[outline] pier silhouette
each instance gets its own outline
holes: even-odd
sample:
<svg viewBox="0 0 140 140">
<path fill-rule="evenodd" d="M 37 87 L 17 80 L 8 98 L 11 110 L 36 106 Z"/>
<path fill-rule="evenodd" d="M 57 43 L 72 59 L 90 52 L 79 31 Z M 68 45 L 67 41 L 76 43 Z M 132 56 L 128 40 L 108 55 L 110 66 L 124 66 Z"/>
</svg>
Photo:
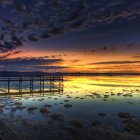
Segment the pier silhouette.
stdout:
<svg viewBox="0 0 140 140">
<path fill-rule="evenodd" d="M 37 93 L 41 95 L 44 95 L 45 93 L 49 93 L 53 95 L 56 93 L 63 94 L 63 75 L 38 75 L 40 76 L 36 75 L 21 75 L 23 76 L 19 75 L 21 76 L 8 76 L 0 77 L 0 82 L 5 82 L 7 86 L 6 87 L 6 92 L 4 92 L 0 93 L 0 96 L 4 96 L 6 95 L 10 97 L 10 95 L 19 95 L 21 96 L 25 94 L 30 94 L 32 96 Z M 17 87 L 18 85 L 17 91 L 11 91 L 11 83 L 13 82 L 17 82 Z M 24 87 L 23 89 L 23 82 L 28 82 L 29 84 L 29 90 L 27 91 L 23 91 Z M 34 90 L 34 86 L 37 86 L 33 84 L 36 82 L 37 83 L 39 87 L 38 90 Z M 45 85 L 47 85 L 47 88 L 45 88 Z"/>
</svg>

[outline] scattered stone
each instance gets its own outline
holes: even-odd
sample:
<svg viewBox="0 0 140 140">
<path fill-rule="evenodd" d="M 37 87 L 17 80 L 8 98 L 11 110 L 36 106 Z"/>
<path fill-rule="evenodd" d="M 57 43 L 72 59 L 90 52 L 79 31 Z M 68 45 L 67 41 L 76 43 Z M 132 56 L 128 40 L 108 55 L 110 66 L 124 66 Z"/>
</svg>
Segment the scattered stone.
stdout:
<svg viewBox="0 0 140 140">
<path fill-rule="evenodd" d="M 104 97 L 103 100 L 104 101 L 106 102 L 107 101 Z"/>
<path fill-rule="evenodd" d="M 133 116 L 129 113 L 125 113 L 121 112 L 117 115 L 121 118 L 131 118 Z"/>
<path fill-rule="evenodd" d="M 101 95 L 95 92 L 91 94 L 93 94 L 93 95 L 97 96 Z"/>
<path fill-rule="evenodd" d="M 54 120 L 63 122 L 64 120 L 64 115 L 60 113 L 54 113 L 49 116 Z"/>
<path fill-rule="evenodd" d="M 14 104 L 19 106 L 23 104 L 22 102 L 14 102 L 16 103 Z"/>
<path fill-rule="evenodd" d="M 6 106 L 4 104 L 0 104 L 0 108 L 2 108 Z"/>
<path fill-rule="evenodd" d="M 117 96 L 120 96 L 124 93 L 117 93 Z"/>
<path fill-rule="evenodd" d="M 69 102 L 69 100 L 64 100 L 64 102 Z"/>
<path fill-rule="evenodd" d="M 102 124 L 98 121 L 95 121 L 90 124 L 94 125 L 97 125 Z"/>
<path fill-rule="evenodd" d="M 40 99 L 38 99 L 38 101 L 42 101 L 46 99 L 44 98 Z"/>
<path fill-rule="evenodd" d="M 71 96 L 67 96 L 67 98 L 73 98 Z"/>
<path fill-rule="evenodd" d="M 25 106 L 17 106 L 16 109 L 22 110 L 26 108 Z"/>
<path fill-rule="evenodd" d="M 106 113 L 98 113 L 98 117 L 99 116 L 103 117 L 106 116 Z"/>
<path fill-rule="evenodd" d="M 48 104 L 47 104 L 45 105 L 44 106 L 44 107 L 48 107 L 49 108 L 53 106 Z"/>
<path fill-rule="evenodd" d="M 131 105 L 134 105 L 134 103 L 128 101 L 127 103 Z"/>
<path fill-rule="evenodd" d="M 29 107 L 28 110 L 31 111 L 36 110 L 38 108 L 36 107 L 32 106 L 34 107 Z"/>
<path fill-rule="evenodd" d="M 72 125 L 79 128 L 84 128 L 84 127 L 81 121 L 77 119 L 72 120 L 70 121 L 71 125 Z"/>
<path fill-rule="evenodd" d="M 46 108 L 41 108 L 40 111 L 42 113 L 50 113 L 50 111 Z"/>
<path fill-rule="evenodd" d="M 116 94 L 112 92 L 111 91 L 111 96 L 114 96 Z"/>
<path fill-rule="evenodd" d="M 122 95 L 126 97 L 128 96 L 129 97 L 133 97 L 132 93 L 129 93 Z"/>
<path fill-rule="evenodd" d="M 67 108 L 71 108 L 73 106 L 70 104 L 65 104 L 64 107 Z"/>
<path fill-rule="evenodd" d="M 109 95 L 104 95 L 104 98 L 109 98 Z"/>
<path fill-rule="evenodd" d="M 71 134 L 73 136 L 79 136 L 80 134 L 80 132 L 76 129 L 68 127 L 64 129 L 68 130 Z"/>
<path fill-rule="evenodd" d="M 137 134 L 140 134 L 140 120 L 131 120 L 127 122 L 127 124 L 126 129 L 131 131 Z"/>
</svg>

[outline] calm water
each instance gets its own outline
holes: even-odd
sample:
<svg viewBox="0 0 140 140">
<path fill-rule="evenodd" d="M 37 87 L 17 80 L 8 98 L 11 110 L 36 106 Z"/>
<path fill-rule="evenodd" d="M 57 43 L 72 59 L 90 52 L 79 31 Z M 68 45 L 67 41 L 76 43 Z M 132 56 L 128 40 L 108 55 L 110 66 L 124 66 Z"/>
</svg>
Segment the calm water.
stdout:
<svg viewBox="0 0 140 140">
<path fill-rule="evenodd" d="M 22 97 L 11 96 L 10 100 L 6 97 L 1 97 L 1 104 L 6 106 L 0 107 L 0 119 L 4 121 L 13 131 L 23 138 L 41 139 L 52 139 L 61 136 L 60 139 L 64 139 L 62 135 L 66 135 L 70 134 L 77 135 L 82 135 L 83 131 L 82 128 L 91 129 L 95 127 L 99 127 L 108 130 L 124 134 L 135 135 L 135 137 L 139 137 L 139 136 L 125 130 L 126 125 L 123 121 L 123 119 L 118 116 L 118 112 L 126 112 L 131 114 L 135 119 L 140 117 L 140 76 L 81 76 L 79 77 L 64 77 L 64 94 L 62 95 L 57 94 L 51 95 L 40 96 L 39 94 L 34 95 L 33 97 L 25 95 L 21 98 Z M 6 83 L 0 83 L 0 92 L 6 91 Z M 17 91 L 17 84 L 16 82 L 11 85 L 13 91 Z M 30 83 L 26 82 L 24 84 L 24 90 L 29 90 L 28 84 Z M 48 112 L 44 113 L 40 112 L 40 108 L 47 108 Z M 35 83 L 34 91 L 38 89 L 38 83 Z M 86 137 L 86 131 L 84 130 L 83 138 Z M 45 88 L 48 89 L 47 82 Z M 30 107 L 35 108 L 29 110 Z"/>
</svg>

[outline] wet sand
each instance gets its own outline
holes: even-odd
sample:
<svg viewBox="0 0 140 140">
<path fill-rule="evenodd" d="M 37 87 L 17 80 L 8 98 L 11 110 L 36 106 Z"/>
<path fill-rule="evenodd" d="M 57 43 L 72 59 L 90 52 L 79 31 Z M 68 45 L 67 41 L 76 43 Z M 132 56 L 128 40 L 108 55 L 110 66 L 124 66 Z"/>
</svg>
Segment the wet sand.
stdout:
<svg viewBox="0 0 140 140">
<path fill-rule="evenodd" d="M 20 136 L 15 135 L 17 134 L 15 133 L 6 126 L 6 124 L 4 124 L 1 120 L 0 122 L 0 140 L 22 140 L 18 137 Z"/>
<path fill-rule="evenodd" d="M 69 83 L 65 83 L 65 91 L 63 95 L 55 94 L 57 95 L 48 95 L 40 96 L 37 95 L 25 97 L 15 97 L 0 99 L 0 117 L 3 122 L 0 126 L 3 132 L 0 131 L 0 136 L 2 136 L 2 140 L 14 140 L 19 139 L 28 140 L 56 140 L 54 139 L 63 140 L 100 140 L 140 140 L 140 114 L 139 110 L 140 104 L 140 91 L 139 87 L 127 86 L 129 87 L 123 86 L 116 87 L 106 86 L 96 86 L 94 87 L 92 83 L 89 84 L 90 80 L 86 85 L 77 85 Z"/>
</svg>

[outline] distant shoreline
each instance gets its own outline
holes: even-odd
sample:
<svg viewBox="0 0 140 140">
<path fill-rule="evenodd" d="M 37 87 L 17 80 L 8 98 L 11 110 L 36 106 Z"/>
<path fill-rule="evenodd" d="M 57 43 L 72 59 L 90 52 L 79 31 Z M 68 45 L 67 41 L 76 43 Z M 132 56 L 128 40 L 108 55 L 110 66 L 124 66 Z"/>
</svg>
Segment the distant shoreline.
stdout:
<svg viewBox="0 0 140 140">
<path fill-rule="evenodd" d="M 67 72 L 63 73 L 57 72 L 53 73 L 41 72 L 13 72 L 3 71 L 5 72 L 0 72 L 0 77 L 7 76 L 40 76 L 44 75 L 42 76 L 51 75 L 56 75 L 71 76 L 140 76 L 140 73 L 84 73 L 80 72 L 74 73 L 65 73 Z"/>
</svg>

